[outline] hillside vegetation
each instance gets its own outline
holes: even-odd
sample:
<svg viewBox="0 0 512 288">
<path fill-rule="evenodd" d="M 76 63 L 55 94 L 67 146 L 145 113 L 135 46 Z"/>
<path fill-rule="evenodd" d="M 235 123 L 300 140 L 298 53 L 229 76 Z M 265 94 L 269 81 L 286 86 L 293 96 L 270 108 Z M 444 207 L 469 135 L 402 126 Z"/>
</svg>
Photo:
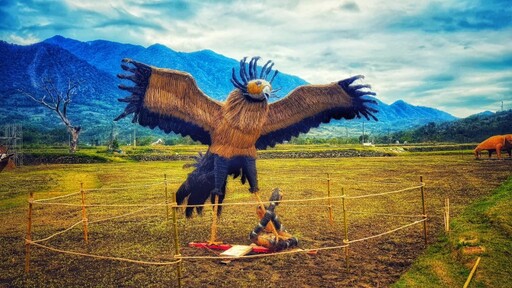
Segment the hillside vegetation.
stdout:
<svg viewBox="0 0 512 288">
<path fill-rule="evenodd" d="M 214 99 L 224 101 L 229 93 L 234 89 L 230 81 L 232 69 L 239 66 L 238 59 L 232 59 L 208 50 L 204 50 L 188 53 L 175 51 L 158 43 L 147 47 L 101 40 L 84 42 L 59 36 L 55 36 L 42 42 L 26 46 L 10 44 L 0 40 L 0 60 L 4 72 L 0 76 L 0 123 L 18 123 L 31 126 L 47 135 L 59 127 L 59 120 L 45 108 L 32 101 L 17 90 L 20 89 L 37 97 L 44 93 L 41 85 L 43 80 L 52 80 L 60 90 L 65 88 L 69 80 L 80 81 L 81 85 L 77 94 L 69 108 L 69 116 L 73 123 L 82 127 L 81 142 L 86 143 L 106 143 L 112 130 L 113 119 L 123 111 L 124 105 L 116 100 L 125 97 L 126 93 L 116 87 L 124 81 L 116 78 L 116 74 L 124 72 L 120 67 L 122 58 L 130 58 L 158 67 L 174 69 L 187 72 L 193 76 L 201 90 Z M 400 100 L 389 105 L 379 101 L 377 96 L 379 115 L 379 122 L 356 119 L 349 121 L 333 121 L 311 130 L 311 136 L 322 138 L 359 136 L 364 122 L 367 134 L 387 133 L 415 127 L 432 121 L 438 123 L 456 119 L 453 115 L 433 108 L 412 105 Z M 135 129 L 138 137 L 176 138 L 176 135 L 166 135 L 158 129 L 153 130 L 137 128 L 127 119 L 116 122 L 119 141 L 129 142 Z M 280 71 L 273 83 L 277 96 L 281 99 L 298 86 L 307 84 L 307 82 L 280 69 L 279 62 L 274 67 Z M 333 76 L 332 81 L 339 80 L 349 77 L 346 71 L 341 71 Z M 271 101 L 279 100 L 273 97 Z"/>
<path fill-rule="evenodd" d="M 502 111 L 503 112 L 479 114 L 475 115 L 459 120 L 437 124 L 433 122 L 416 129 L 392 134 L 392 138 L 400 141 L 417 142 L 454 142 L 459 143 L 470 142 L 474 142 L 478 143 L 494 135 L 512 134 L 512 110 Z"/>
<path fill-rule="evenodd" d="M 89 147 L 83 147 L 74 154 L 70 154 L 67 147 L 61 146 L 48 146 L 25 148 L 23 154 L 23 163 L 27 165 L 48 164 L 68 164 L 91 163 L 124 162 L 175 160 L 184 160 L 191 161 L 200 153 L 206 153 L 208 147 L 204 145 L 190 144 L 175 144 L 177 145 L 131 146 L 120 146 L 120 150 L 112 151 L 105 146 Z M 406 154 L 453 155 L 463 155 L 471 157 L 475 144 L 447 144 L 425 145 L 389 145 L 363 146 L 359 144 L 341 144 L 333 142 L 329 143 L 324 142 L 315 144 L 280 144 L 273 148 L 259 151 L 258 158 L 263 159 L 288 158 L 335 158 L 358 157 L 392 157 Z"/>
<path fill-rule="evenodd" d="M 451 221 L 450 232 L 444 235 L 421 256 L 406 274 L 401 277 L 394 287 L 461 287 L 468 277 L 470 269 L 474 266 L 478 257 L 482 257 L 470 287 L 506 287 L 512 283 L 512 273 L 510 273 L 510 263 L 512 247 L 512 225 L 512 176 L 490 196 L 467 207 L 462 214 Z"/>
</svg>

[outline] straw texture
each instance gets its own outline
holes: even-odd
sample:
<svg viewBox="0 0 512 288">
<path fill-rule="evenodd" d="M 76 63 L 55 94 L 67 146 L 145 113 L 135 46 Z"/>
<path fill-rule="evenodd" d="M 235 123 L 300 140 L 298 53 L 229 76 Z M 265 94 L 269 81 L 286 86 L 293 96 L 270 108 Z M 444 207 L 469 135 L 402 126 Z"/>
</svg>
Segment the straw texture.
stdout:
<svg viewBox="0 0 512 288">
<path fill-rule="evenodd" d="M 350 79 L 346 79 L 339 82 L 332 83 L 327 85 L 311 85 L 301 86 L 292 91 L 288 96 L 281 100 L 269 105 L 269 113 L 266 121 L 263 126 L 262 133 L 256 144 L 257 149 L 264 149 L 269 146 L 271 147 L 297 136 L 301 133 L 306 133 L 312 128 L 317 127 L 322 123 L 327 123 L 332 119 L 347 119 L 360 118 L 360 114 L 367 118 L 371 117 L 375 120 L 378 120 L 372 115 L 378 111 L 367 106 L 366 103 L 377 104 L 374 100 L 362 98 L 362 96 L 375 94 L 372 92 L 366 92 L 358 90 L 357 86 L 353 88 L 346 86 L 350 89 L 343 89 L 344 81 L 351 83 Z"/>
<path fill-rule="evenodd" d="M 307 85 L 298 87 L 282 100 L 270 104 L 266 101 L 256 101 L 249 99 L 238 87 L 232 91 L 225 102 L 219 102 L 210 98 L 201 91 L 190 74 L 174 70 L 152 67 L 130 59 L 124 59 L 123 62 L 132 64 L 135 68 L 122 64 L 123 69 L 134 74 L 117 76 L 121 78 L 130 80 L 135 83 L 134 87 L 120 85 L 121 89 L 131 92 L 130 96 L 119 101 L 129 103 L 123 113 L 116 120 L 133 113 L 133 122 L 152 128 L 158 127 L 167 133 L 174 132 L 187 136 L 210 146 L 210 152 L 226 158 L 245 156 L 256 158 L 256 149 L 264 149 L 287 140 L 333 119 L 350 119 L 363 116 L 368 119 L 377 120 L 373 114 L 378 111 L 367 104 L 376 104 L 375 100 L 362 97 L 376 93 L 360 89 L 371 87 L 367 85 L 353 85 L 353 82 L 364 77 L 360 75 L 326 85 Z"/>
</svg>

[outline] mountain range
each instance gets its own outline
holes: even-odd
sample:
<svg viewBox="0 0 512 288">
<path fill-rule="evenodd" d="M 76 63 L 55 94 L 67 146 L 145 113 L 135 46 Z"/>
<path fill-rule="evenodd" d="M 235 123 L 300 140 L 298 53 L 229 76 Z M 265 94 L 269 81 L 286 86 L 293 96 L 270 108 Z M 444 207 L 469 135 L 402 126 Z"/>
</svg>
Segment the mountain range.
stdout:
<svg viewBox="0 0 512 288">
<path fill-rule="evenodd" d="M 407 141 L 412 143 L 431 142 L 479 143 L 493 135 L 499 135 L 512 134 L 512 110 L 499 111 L 495 113 L 489 111 L 485 111 L 465 118 L 453 121 L 436 124 L 437 123 L 429 123 L 418 128 L 406 131 L 400 131 L 389 135 L 390 139 L 381 139 L 386 141 L 380 141 L 386 143 L 387 141 L 398 140 L 401 142 Z"/>
<path fill-rule="evenodd" d="M 43 95 L 42 84 L 45 79 L 51 79 L 58 88 L 64 91 L 69 80 L 80 81 L 80 87 L 69 109 L 69 115 L 74 124 L 83 126 L 83 138 L 107 139 L 112 131 L 113 120 L 123 109 L 123 104 L 116 100 L 127 95 L 116 87 L 122 82 L 115 75 L 122 72 L 119 61 L 124 58 L 131 58 L 154 66 L 179 70 L 188 72 L 195 78 L 201 90 L 211 97 L 223 101 L 233 88 L 229 80 L 231 76 L 231 69 L 239 66 L 238 61 L 208 50 L 187 53 L 175 51 L 163 45 L 155 44 L 146 48 L 141 46 L 101 40 L 84 42 L 59 36 L 55 36 L 39 43 L 23 46 L 0 41 L 0 104 L 0 123 L 21 123 L 45 129 L 61 125 L 55 115 L 50 115 L 50 111 L 26 97 L 20 91 L 40 97 Z M 432 108 L 412 105 L 400 100 L 388 105 L 378 100 L 379 122 L 362 120 L 346 121 L 333 121 L 311 131 L 313 136 L 326 137 L 359 135 L 364 121 L 366 133 L 386 133 L 408 129 L 432 122 L 439 123 L 458 119 L 448 113 Z M 279 88 L 278 96 L 283 97 L 296 87 L 308 83 L 299 77 L 284 73 L 279 73 L 272 85 Z M 129 121 L 123 120 L 116 124 L 119 135 L 129 134 L 135 127 Z M 142 134 L 158 133 L 140 127 Z"/>
</svg>

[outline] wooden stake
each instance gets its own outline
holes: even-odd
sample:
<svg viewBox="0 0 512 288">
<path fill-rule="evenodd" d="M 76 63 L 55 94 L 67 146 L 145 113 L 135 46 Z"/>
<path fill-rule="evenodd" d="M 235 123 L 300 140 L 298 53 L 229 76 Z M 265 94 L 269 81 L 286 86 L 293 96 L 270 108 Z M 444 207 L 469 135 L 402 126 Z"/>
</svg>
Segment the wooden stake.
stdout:
<svg viewBox="0 0 512 288">
<path fill-rule="evenodd" d="M 425 198 L 424 185 L 423 180 L 423 176 L 420 176 L 420 182 L 421 186 L 420 188 L 422 200 L 423 219 L 424 219 L 423 223 L 423 227 L 424 241 L 425 245 L 427 245 L 427 222 L 426 224 L 427 218 L 426 209 Z"/>
<path fill-rule="evenodd" d="M 449 198 L 446 198 L 445 201 L 445 209 L 444 213 L 445 217 L 445 231 L 448 232 L 450 231 L 450 207 Z"/>
<path fill-rule="evenodd" d="M 449 233 L 450 229 L 450 202 L 448 197 L 447 199 L 447 230 Z"/>
<path fill-rule="evenodd" d="M 328 202 L 329 214 L 329 218 L 331 226 L 334 224 L 333 217 L 332 203 L 331 199 L 330 182 L 330 175 L 331 174 L 327 173 L 327 186 Z"/>
<path fill-rule="evenodd" d="M 164 175 L 164 190 L 165 194 L 166 212 L 166 220 L 168 223 L 169 219 L 169 214 L 168 191 L 168 186 L 167 177 L 165 173 Z M 175 200 L 174 202 L 176 202 Z"/>
<path fill-rule="evenodd" d="M 177 216 L 178 210 L 176 197 L 176 193 L 173 193 L 173 206 L 172 213 L 174 232 L 174 249 L 175 255 L 181 255 L 180 252 L 180 246 L 178 234 L 178 227 Z M 178 287 L 182 287 L 182 281 L 181 283 L 182 275 L 182 263 L 181 261 L 177 263 L 176 270 L 178 281 Z M 167 195 L 167 179 L 165 175 L 164 174 L 166 186 L 166 197 Z"/>
<path fill-rule="evenodd" d="M 29 198 L 28 202 L 29 202 L 28 216 L 27 221 L 27 229 L 25 245 L 25 273 L 29 274 L 30 270 L 30 242 L 28 242 L 32 240 L 31 232 L 32 228 L 32 217 L 33 203 L 34 197 L 33 192 L 30 192 Z"/>
<path fill-rule="evenodd" d="M 349 265 L 349 249 L 348 244 L 349 246 L 348 233 L 348 228 L 347 215 L 346 208 L 344 188 L 343 187 L 341 192 L 342 196 L 342 208 L 343 212 L 344 232 L 344 238 L 343 243 L 347 245 L 348 246 L 344 248 L 346 264 L 346 268 L 348 269 Z"/>
<path fill-rule="evenodd" d="M 86 210 L 85 197 L 85 192 L 83 188 L 83 182 L 81 182 L 80 185 L 81 198 L 82 206 L 82 216 L 83 226 L 84 240 L 87 245 L 88 242 L 88 222 Z"/>
<path fill-rule="evenodd" d="M 213 244 L 216 243 L 217 237 L 217 216 L 219 196 L 215 194 L 214 197 L 214 202 L 212 219 L 211 232 L 209 244 Z"/>
<path fill-rule="evenodd" d="M 481 258 L 479 257 L 478 257 L 475 264 L 472 269 L 463 287 L 463 288 L 467 288 L 468 287 L 473 276 L 479 263 Z"/>
</svg>

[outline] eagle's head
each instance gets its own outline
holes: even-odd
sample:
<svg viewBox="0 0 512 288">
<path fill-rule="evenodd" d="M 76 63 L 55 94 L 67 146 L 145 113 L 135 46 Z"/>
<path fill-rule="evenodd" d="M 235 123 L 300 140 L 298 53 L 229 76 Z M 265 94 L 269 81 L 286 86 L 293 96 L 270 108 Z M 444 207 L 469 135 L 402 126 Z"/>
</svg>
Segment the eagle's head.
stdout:
<svg viewBox="0 0 512 288">
<path fill-rule="evenodd" d="M 235 88 L 239 89 L 244 97 L 249 101 L 256 102 L 260 102 L 267 101 L 272 96 L 275 91 L 272 88 L 271 84 L 278 72 L 276 69 L 271 78 L 267 81 L 268 76 L 271 74 L 274 63 L 270 60 L 262 67 L 258 73 L 257 61 L 261 58 L 259 57 L 253 57 L 248 64 L 246 61 L 247 57 L 244 57 L 240 62 L 240 67 L 239 71 L 240 79 L 236 78 L 235 68 L 232 69 L 232 76 L 231 81 Z"/>
</svg>

